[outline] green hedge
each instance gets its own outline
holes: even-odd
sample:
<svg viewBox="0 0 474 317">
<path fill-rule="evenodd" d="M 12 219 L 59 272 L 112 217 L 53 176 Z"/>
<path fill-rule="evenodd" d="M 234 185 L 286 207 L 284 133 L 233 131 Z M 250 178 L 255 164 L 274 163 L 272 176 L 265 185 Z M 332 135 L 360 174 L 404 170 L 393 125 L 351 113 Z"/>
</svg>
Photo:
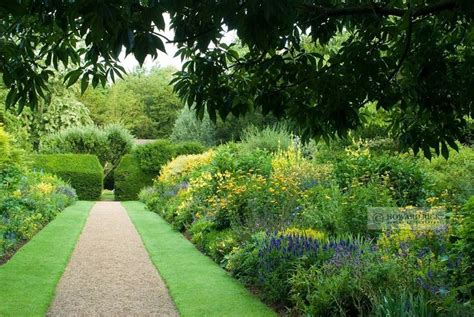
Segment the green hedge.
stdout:
<svg viewBox="0 0 474 317">
<path fill-rule="evenodd" d="M 102 192 L 104 175 L 102 167 L 98 159 L 95 155 L 85 154 L 41 154 L 32 156 L 33 166 L 34 169 L 41 170 L 57 175 L 66 181 L 70 182 L 71 186 L 75 189 L 80 200 L 99 200 Z"/>
<path fill-rule="evenodd" d="M 131 154 L 123 156 L 122 159 L 114 172 L 115 190 L 115 199 L 122 201 L 127 200 L 138 200 L 138 194 L 142 188 L 152 185 L 154 177 L 158 175 L 163 165 L 164 165 L 175 157 L 180 155 L 189 154 L 197 154 L 205 151 L 205 147 L 197 142 L 182 142 L 174 144 L 167 140 L 157 140 L 155 142 L 143 145 L 139 145 L 135 147 Z"/>
<path fill-rule="evenodd" d="M 120 201 L 131 200 L 138 200 L 138 194 L 143 187 L 152 185 L 154 174 L 156 173 L 146 172 L 141 169 L 138 159 L 132 155 L 128 154 L 123 156 L 114 173 L 115 185 L 115 199 Z"/>
</svg>

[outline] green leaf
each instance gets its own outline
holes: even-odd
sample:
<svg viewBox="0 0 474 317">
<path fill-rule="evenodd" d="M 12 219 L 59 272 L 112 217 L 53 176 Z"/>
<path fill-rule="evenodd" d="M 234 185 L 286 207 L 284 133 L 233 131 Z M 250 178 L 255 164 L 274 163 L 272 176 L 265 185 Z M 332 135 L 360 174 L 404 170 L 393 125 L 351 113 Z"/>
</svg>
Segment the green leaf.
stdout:
<svg viewBox="0 0 474 317">
<path fill-rule="evenodd" d="M 84 74 L 81 80 L 81 94 L 84 94 L 85 90 L 86 91 L 89 84 L 89 74 L 87 73 L 85 74 Z"/>
<path fill-rule="evenodd" d="M 449 150 L 445 142 L 441 142 L 441 153 L 443 157 L 447 160 L 449 157 Z"/>
<path fill-rule="evenodd" d="M 69 87 L 76 83 L 82 73 L 82 71 L 81 69 L 77 69 L 68 73 L 65 77 L 64 81 L 67 82 L 66 86 Z"/>
</svg>

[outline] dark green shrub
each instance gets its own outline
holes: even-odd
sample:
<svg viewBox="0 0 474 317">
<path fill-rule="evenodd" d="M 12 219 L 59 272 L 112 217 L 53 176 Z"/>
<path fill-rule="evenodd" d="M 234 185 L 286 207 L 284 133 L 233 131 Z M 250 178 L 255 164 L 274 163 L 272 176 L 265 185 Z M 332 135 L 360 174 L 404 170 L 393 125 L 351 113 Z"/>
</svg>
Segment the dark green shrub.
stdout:
<svg viewBox="0 0 474 317">
<path fill-rule="evenodd" d="M 138 146 L 134 149 L 133 154 L 137 159 L 142 170 L 157 175 L 166 163 L 178 155 L 197 154 L 205 151 L 205 147 L 197 142 L 183 142 L 174 144 L 167 140 L 157 140 L 157 141 L 143 145 Z"/>
<path fill-rule="evenodd" d="M 64 180 L 70 183 L 72 187 L 76 190 L 79 199 L 84 200 L 99 200 L 103 189 L 103 170 L 98 159 L 95 155 L 83 154 L 56 154 L 46 155 L 36 155 L 32 156 L 33 165 L 34 169 L 50 173 L 55 174 Z"/>
<path fill-rule="evenodd" d="M 208 146 L 219 145 L 231 141 L 237 141 L 241 139 L 244 130 L 251 125 L 260 128 L 276 124 L 277 120 L 272 114 L 263 115 L 257 111 L 250 113 L 245 116 L 236 117 L 232 115 L 227 116 L 225 122 L 221 118 L 217 118 L 217 122 L 213 123 L 206 112 L 202 120 L 198 119 L 194 110 L 185 107 L 178 116 L 174 124 L 173 130 L 169 138 L 174 142 L 189 141 L 197 141 Z"/>
<path fill-rule="evenodd" d="M 272 126 L 261 129 L 254 126 L 250 126 L 243 131 L 242 138 L 242 147 L 250 151 L 256 149 L 265 150 L 274 153 L 282 150 L 286 150 L 290 146 L 292 145 L 292 135 L 288 132 L 288 128 L 283 125 L 275 125 L 277 126 Z"/>
<path fill-rule="evenodd" d="M 234 172 L 238 171 L 245 172 L 254 171 L 263 175 L 269 175 L 271 172 L 271 162 L 272 158 L 269 152 L 265 150 L 257 149 L 250 150 L 240 145 L 242 144 L 230 143 L 218 148 L 212 162 L 212 166 L 218 171 L 222 172 L 227 171 Z"/>
<path fill-rule="evenodd" d="M 461 248 L 464 253 L 471 259 L 472 263 L 474 262 L 474 196 L 472 196 L 463 207 L 462 210 L 463 220 L 461 228 L 461 239 L 462 237 L 461 243 L 462 247 Z M 474 266 L 470 269 L 474 270 Z"/>
<path fill-rule="evenodd" d="M 145 187 L 152 185 L 155 174 L 143 171 L 140 167 L 139 162 L 136 157 L 128 153 L 127 155 L 123 156 L 114 173 L 115 183 L 115 199 L 120 201 L 129 200 L 137 200 L 140 190 Z"/>
<path fill-rule="evenodd" d="M 133 144 L 133 139 L 129 131 L 117 124 L 113 124 L 107 126 L 102 129 L 94 126 L 70 128 L 56 134 L 49 135 L 42 139 L 40 153 L 50 154 L 61 153 L 88 154 L 92 154 L 97 156 L 104 169 L 105 179 L 105 187 L 108 189 L 114 189 L 113 172 L 117 166 L 122 156 L 130 152 Z"/>
<path fill-rule="evenodd" d="M 397 156 L 389 156 L 387 155 L 373 156 L 355 151 L 335 163 L 335 175 L 339 185 L 342 188 L 349 188 L 354 181 L 366 184 L 370 182 L 382 182 L 385 186 L 391 190 L 391 194 L 399 206 L 414 205 L 419 205 L 424 203 L 425 195 L 425 191 L 427 184 L 426 177 L 419 163 L 415 160 Z"/>
<path fill-rule="evenodd" d="M 430 161 L 424 159 L 424 165 L 431 181 L 429 188 L 431 197 L 439 197 L 442 202 L 448 205 L 462 206 L 474 193 L 474 149 L 466 146 L 461 146 L 458 152 L 451 150 L 448 161 L 441 157 L 434 158 Z"/>
<path fill-rule="evenodd" d="M 193 141 L 185 141 L 187 142 L 183 142 L 176 144 L 176 153 L 177 155 L 181 155 L 198 154 L 204 152 L 206 149 L 201 143 Z"/>
<path fill-rule="evenodd" d="M 136 158 L 139 163 L 140 168 L 144 171 L 152 173 L 158 174 L 162 166 L 165 164 L 175 156 L 177 155 L 176 148 L 174 144 L 167 140 L 158 140 L 154 142 L 138 146 L 134 149 L 133 154 Z"/>
</svg>

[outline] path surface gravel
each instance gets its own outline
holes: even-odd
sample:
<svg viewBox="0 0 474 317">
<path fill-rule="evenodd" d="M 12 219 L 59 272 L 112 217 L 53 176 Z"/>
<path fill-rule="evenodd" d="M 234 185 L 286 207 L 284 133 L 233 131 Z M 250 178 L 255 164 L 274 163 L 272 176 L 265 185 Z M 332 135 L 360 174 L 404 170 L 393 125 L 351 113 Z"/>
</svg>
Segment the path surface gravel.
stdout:
<svg viewBox="0 0 474 317">
<path fill-rule="evenodd" d="M 150 260 L 141 240 L 122 205 L 118 202 L 97 202 L 92 210 L 69 263 L 56 289 L 56 295 L 47 316 L 178 316 L 177 311 L 168 293 L 167 288 Z M 60 236 L 57 243 L 61 243 Z"/>
</svg>

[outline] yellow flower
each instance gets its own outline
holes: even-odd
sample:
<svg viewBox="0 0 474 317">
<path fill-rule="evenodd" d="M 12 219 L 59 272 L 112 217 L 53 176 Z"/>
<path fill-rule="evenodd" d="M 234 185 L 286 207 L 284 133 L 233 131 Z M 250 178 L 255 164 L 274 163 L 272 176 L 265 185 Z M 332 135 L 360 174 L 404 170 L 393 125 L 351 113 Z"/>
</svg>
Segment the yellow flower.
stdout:
<svg viewBox="0 0 474 317">
<path fill-rule="evenodd" d="M 37 190 L 44 194 L 48 194 L 52 192 L 54 190 L 54 186 L 52 184 L 43 182 L 41 182 L 36 185 Z"/>
</svg>

